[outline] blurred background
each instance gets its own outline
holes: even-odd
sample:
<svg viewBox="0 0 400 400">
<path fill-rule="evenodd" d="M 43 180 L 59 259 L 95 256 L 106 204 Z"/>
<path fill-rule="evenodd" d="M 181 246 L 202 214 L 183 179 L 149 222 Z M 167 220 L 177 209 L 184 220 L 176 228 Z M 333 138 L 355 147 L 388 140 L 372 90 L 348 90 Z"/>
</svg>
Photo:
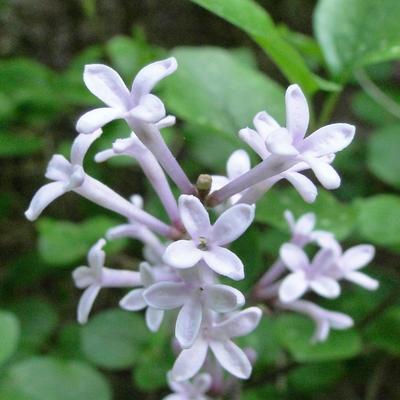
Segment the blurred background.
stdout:
<svg viewBox="0 0 400 400">
<path fill-rule="evenodd" d="M 96 302 L 90 322 L 82 328 L 74 321 L 80 293 L 73 285 L 70 271 L 86 262 L 87 249 L 109 228 L 122 220 L 70 192 L 52 204 L 34 224 L 24 219 L 23 213 L 35 191 L 45 183 L 44 172 L 52 153 L 68 154 L 79 115 L 100 103 L 83 85 L 82 74 L 85 63 L 103 62 L 118 70 L 128 86 L 139 69 L 150 62 L 173 54 L 179 60 L 179 71 L 156 88 L 168 111 L 180 119 L 175 127 L 166 129 L 165 136 L 192 181 L 201 173 L 225 174 L 225 162 L 233 150 L 247 147 L 236 138 L 238 129 L 251 125 L 254 114 L 265 109 L 282 123 L 284 118 L 283 92 L 289 82 L 281 66 L 242 29 L 187 0 L 134 0 L 0 0 L 0 269 L 0 400 L 98 400 L 159 399 L 168 393 L 165 377 L 174 360 L 170 347 L 169 321 L 156 335 L 149 335 L 140 313 L 127 313 L 115 308 L 124 291 L 103 290 Z M 357 399 L 376 400 L 400 398 L 398 383 L 400 379 L 400 304 L 399 300 L 400 204 L 400 64 L 395 57 L 378 58 L 346 74 L 346 80 L 339 78 L 314 34 L 322 29 L 314 16 L 317 0 L 266 0 L 258 2 L 274 21 L 277 34 L 300 54 L 308 69 L 342 87 L 336 96 L 321 90 L 314 95 L 313 127 L 332 122 L 347 122 L 357 125 L 356 141 L 335 159 L 335 166 L 342 176 L 342 187 L 333 193 L 321 190 L 315 205 L 306 205 L 291 188 L 279 183 L 258 205 L 256 225 L 233 245 L 247 267 L 247 279 L 235 286 L 246 292 L 277 256 L 280 245 L 289 237 L 282 211 L 290 209 L 298 216 L 310 210 L 316 212 L 320 227 L 333 231 L 346 247 L 362 242 L 377 245 L 377 256 L 367 272 L 381 281 L 379 290 L 371 293 L 349 285 L 339 300 L 319 302 L 328 308 L 348 313 L 357 321 L 354 330 L 333 333 L 326 344 L 313 346 L 308 343 L 312 325 L 292 315 L 271 316 L 265 319 L 257 331 L 241 342 L 258 350 L 258 358 L 252 379 L 243 384 L 241 399 Z M 147 211 L 165 217 L 158 202 L 134 161 L 120 157 L 99 165 L 91 161 L 95 152 L 109 147 L 114 139 L 130 135 L 123 121 L 107 125 L 105 133 L 90 152 L 85 170 L 125 196 L 142 193 Z M 119 240 L 106 245 L 108 267 L 135 269 L 142 258 L 139 242 Z M 361 47 L 373 46 L 367 36 L 359 38 Z"/>
</svg>

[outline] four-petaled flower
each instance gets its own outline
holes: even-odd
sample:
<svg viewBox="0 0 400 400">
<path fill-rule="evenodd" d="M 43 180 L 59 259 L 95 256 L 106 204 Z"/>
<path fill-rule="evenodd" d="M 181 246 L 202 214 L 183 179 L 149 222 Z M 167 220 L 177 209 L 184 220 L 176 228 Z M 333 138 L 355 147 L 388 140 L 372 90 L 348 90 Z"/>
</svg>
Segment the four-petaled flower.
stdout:
<svg viewBox="0 0 400 400">
<path fill-rule="evenodd" d="M 181 382 L 174 381 L 171 376 L 171 373 L 168 373 L 167 377 L 169 386 L 174 393 L 167 396 L 162 400 L 206 400 L 210 399 L 204 394 L 210 389 L 212 382 L 211 376 L 207 373 L 198 374 L 198 375 L 194 377 L 192 382 L 189 381 Z"/>
<path fill-rule="evenodd" d="M 154 86 L 161 80 L 175 71 L 177 67 L 177 63 L 174 57 L 152 63 L 141 69 L 134 80 L 130 92 L 117 72 L 108 66 L 100 64 L 85 65 L 84 77 L 84 81 L 88 89 L 97 97 L 105 103 L 108 107 L 98 108 L 90 111 L 83 115 L 78 121 L 76 127 L 78 132 L 87 134 L 103 126 L 113 120 L 121 118 L 132 118 L 145 123 L 158 123 L 162 126 L 167 126 L 172 124 L 176 121 L 174 117 L 168 117 L 164 118 L 166 114 L 165 108 L 161 100 L 156 96 L 150 93 Z"/>
<path fill-rule="evenodd" d="M 245 204 L 234 205 L 222 214 L 218 218 L 214 225 L 211 225 L 208 213 L 198 198 L 190 195 L 181 195 L 179 199 L 179 209 L 182 222 L 191 238 L 190 240 L 179 240 L 172 243 L 168 246 L 164 254 L 164 261 L 168 264 L 176 268 L 189 268 L 195 266 L 200 260 L 204 260 L 207 265 L 217 273 L 234 279 L 239 280 L 244 278 L 244 269 L 241 260 L 231 251 L 222 246 L 229 244 L 243 234 L 250 225 L 254 217 L 255 207 Z"/>
<path fill-rule="evenodd" d="M 313 259 L 311 264 L 304 250 L 293 244 L 289 243 L 285 243 L 280 250 L 280 256 L 285 264 L 292 272 L 284 278 L 279 288 L 279 297 L 282 302 L 290 302 L 298 299 L 309 289 L 310 289 L 322 296 L 329 298 L 336 298 L 340 293 L 340 287 L 336 279 L 329 276 L 329 271 L 336 258 L 334 251 L 330 248 L 324 248 L 320 249 Z"/>
</svg>

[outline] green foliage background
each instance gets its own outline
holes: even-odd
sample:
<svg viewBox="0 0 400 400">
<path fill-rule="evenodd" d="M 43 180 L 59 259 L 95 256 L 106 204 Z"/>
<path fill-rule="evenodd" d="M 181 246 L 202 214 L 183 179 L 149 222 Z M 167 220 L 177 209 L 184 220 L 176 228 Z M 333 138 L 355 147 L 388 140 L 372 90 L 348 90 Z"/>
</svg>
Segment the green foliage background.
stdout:
<svg viewBox="0 0 400 400">
<path fill-rule="evenodd" d="M 45 165 L 53 152 L 67 153 L 75 135 L 74 124 L 81 112 L 98 104 L 82 83 L 83 65 L 101 61 L 116 68 L 128 83 L 144 64 L 171 54 L 178 58 L 179 70 L 157 89 L 169 112 L 179 117 L 179 124 L 166 132 L 166 138 L 193 181 L 199 173 L 224 173 L 226 159 L 235 148 L 244 147 L 235 133 L 250 124 L 255 113 L 265 109 L 282 123 L 284 116 L 283 93 L 289 82 L 300 83 L 312 105 L 312 129 L 329 122 L 350 122 L 357 126 L 356 141 L 334 160 L 344 182 L 334 193 L 320 189 L 316 203 L 307 206 L 290 187 L 280 184 L 264 197 L 257 207 L 256 224 L 234 246 L 245 262 L 247 278 L 237 286 L 246 292 L 274 259 L 288 232 L 281 214 L 289 208 L 298 216 L 310 210 L 317 214 L 319 227 L 333 231 L 347 246 L 364 241 L 376 245 L 379 252 L 367 272 L 381 281 L 380 290 L 372 293 L 348 286 L 339 300 L 323 302 L 327 307 L 353 315 L 357 326 L 350 331 L 334 332 L 325 344 L 310 345 L 311 323 L 298 316 L 287 314 L 269 316 L 242 344 L 254 347 L 259 354 L 252 379 L 243 383 L 239 399 L 359 399 L 374 400 L 399 398 L 400 316 L 399 286 L 400 218 L 400 28 L 400 2 L 396 0 L 196 0 L 111 2 L 90 0 L 22 2 L 0 1 L 0 185 L 0 252 L 1 256 L 0 325 L 0 400 L 98 400 L 159 399 L 167 392 L 165 374 L 173 363 L 169 331 L 174 320 L 167 320 L 160 332 L 151 336 L 144 326 L 143 316 L 117 310 L 116 305 L 123 292 L 104 290 L 96 303 L 92 318 L 84 328 L 75 323 L 75 308 L 80 295 L 69 278 L 73 268 L 85 262 L 86 251 L 108 228 L 120 222 L 119 218 L 70 194 L 56 201 L 34 225 L 24 220 L 23 214 L 34 191 L 44 182 Z M 89 161 L 86 170 L 123 194 L 144 193 L 148 210 L 163 217 L 160 205 L 135 163 L 122 157 L 101 166 Z M 123 240 L 107 244 L 108 266 L 135 269 L 141 258 L 140 244 Z M 130 135 L 123 122 L 110 124 L 90 155 L 109 146 L 113 139 Z"/>
</svg>

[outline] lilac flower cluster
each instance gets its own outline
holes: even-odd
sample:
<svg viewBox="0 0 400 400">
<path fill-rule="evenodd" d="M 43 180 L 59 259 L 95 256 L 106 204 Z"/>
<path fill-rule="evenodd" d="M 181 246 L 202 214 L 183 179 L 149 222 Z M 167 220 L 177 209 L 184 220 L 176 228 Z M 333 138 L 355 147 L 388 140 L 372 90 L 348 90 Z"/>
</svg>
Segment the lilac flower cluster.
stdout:
<svg viewBox="0 0 400 400">
<path fill-rule="evenodd" d="M 227 247 L 245 232 L 254 220 L 255 202 L 277 182 L 285 178 L 306 202 L 314 202 L 318 188 L 302 172 L 311 169 L 324 188 L 335 189 L 340 185 L 340 177 L 331 165 L 336 153 L 349 145 L 356 129 L 347 123 L 328 125 L 305 137 L 310 115 L 305 97 L 298 85 L 291 85 L 286 92 L 286 126 L 282 127 L 264 111 L 253 117 L 254 128 L 241 129 L 238 136 L 260 156 L 261 161 L 253 168 L 246 152 L 241 149 L 234 152 L 227 162 L 227 176 L 202 174 L 194 185 L 186 175 L 163 139 L 160 130 L 175 123 L 175 117 L 167 115 L 163 102 L 151 92 L 155 85 L 176 70 L 178 64 L 173 57 L 147 65 L 137 74 L 130 91 L 114 70 L 104 65 L 87 65 L 84 72 L 84 81 L 88 89 L 107 105 L 85 113 L 77 122 L 78 135 L 73 143 L 69 160 L 58 154 L 50 160 L 45 176 L 52 181 L 40 188 L 34 196 L 26 213 L 28 219 L 35 220 L 48 205 L 64 193 L 72 191 L 93 202 L 126 218 L 126 223 L 110 229 L 88 252 L 88 265 L 76 268 L 72 275 L 77 287 L 84 290 L 79 303 L 77 316 L 80 323 L 86 322 L 96 297 L 102 288 L 130 288 L 118 305 L 128 311 L 145 310 L 146 324 L 151 331 L 158 331 L 167 310 L 178 310 L 175 326 L 175 336 L 180 352 L 168 376 L 170 387 L 175 392 L 166 399 L 206 399 L 205 393 L 211 388 L 215 392 L 221 391 L 222 368 L 238 379 L 248 379 L 251 373 L 253 357 L 234 343 L 234 338 L 246 335 L 256 328 L 262 316 L 261 309 L 254 306 L 241 310 L 246 298 L 240 291 L 219 281 L 219 275 L 238 281 L 245 278 L 245 268 L 241 259 Z M 339 280 L 346 279 L 371 289 L 378 285 L 374 280 L 357 271 L 373 257 L 373 248 L 365 244 L 343 252 L 331 233 L 313 230 L 315 219 L 311 213 L 296 220 L 287 212 L 286 217 L 291 227 L 292 241 L 282 246 L 279 260 L 267 272 L 255 288 L 259 300 L 273 299 L 278 308 L 294 310 L 308 315 L 316 321 L 318 328 L 316 339 L 326 339 L 330 327 L 341 329 L 352 325 L 351 319 L 339 313 L 331 312 L 299 298 L 310 290 L 329 298 L 339 295 Z M 124 119 L 128 126 L 127 137 L 116 140 L 111 148 L 96 154 L 95 161 L 102 162 L 119 155 L 128 155 L 136 160 L 159 198 L 170 221 L 164 222 L 145 211 L 142 198 L 136 194 L 128 200 L 86 173 L 83 164 L 86 153 L 94 141 L 101 136 L 104 124 L 116 119 Z M 129 237 L 144 243 L 144 260 L 139 267 L 139 271 L 106 268 L 103 248 L 107 241 L 120 237 Z M 322 247 L 313 260 L 309 261 L 302 248 L 312 241 Z M 181 193 L 177 201 L 173 194 L 167 176 L 175 183 Z M 219 216 L 214 223 L 210 223 L 210 214 L 213 210 Z M 281 280 L 287 267 L 291 272 Z"/>
</svg>

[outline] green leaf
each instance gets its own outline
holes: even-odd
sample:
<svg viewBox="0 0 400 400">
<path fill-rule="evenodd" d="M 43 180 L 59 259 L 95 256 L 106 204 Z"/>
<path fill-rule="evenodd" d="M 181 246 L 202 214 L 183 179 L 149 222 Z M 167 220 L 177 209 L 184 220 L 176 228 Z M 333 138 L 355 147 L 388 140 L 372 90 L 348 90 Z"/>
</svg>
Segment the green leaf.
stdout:
<svg viewBox="0 0 400 400">
<path fill-rule="evenodd" d="M 0 310 L 0 365 L 4 364 L 13 354 L 17 348 L 20 335 L 20 325 L 18 320 L 16 316 L 12 313 L 6 311 Z"/>
<path fill-rule="evenodd" d="M 369 169 L 380 179 L 384 182 L 395 187 L 395 188 L 400 189 L 400 164 L 399 160 L 400 148 L 400 124 L 382 128 L 376 131 L 369 137 L 368 146 L 368 156 L 367 161 Z"/>
<path fill-rule="evenodd" d="M 55 266 L 63 266 L 68 265 L 83 259 L 90 248 L 99 239 L 103 236 L 108 229 L 118 224 L 118 221 L 105 216 L 99 216 L 88 219 L 81 223 L 74 223 L 67 221 L 55 220 L 48 218 L 42 218 L 37 224 L 39 232 L 39 252 L 44 261 Z M 107 252 L 112 253 L 121 250 L 127 242 L 126 240 L 118 240 L 107 243 Z"/>
<path fill-rule="evenodd" d="M 99 366 L 111 369 L 123 369 L 132 366 L 138 359 L 142 351 L 142 347 L 146 342 L 150 334 L 145 326 L 144 319 L 139 315 L 116 309 L 117 310 L 110 310 L 99 313 L 89 320 L 89 322 L 82 328 L 81 335 L 81 340 L 82 350 L 88 360 Z"/>
<path fill-rule="evenodd" d="M 318 196 L 316 201 L 312 204 L 308 204 L 304 202 L 293 188 L 287 188 L 285 189 L 274 189 L 269 192 L 257 203 L 256 214 L 256 221 L 269 224 L 285 231 L 289 229 L 283 215 L 284 211 L 288 210 L 292 211 L 296 218 L 308 212 L 315 212 L 317 219 L 317 228 L 327 230 L 333 232 L 339 240 L 346 238 L 351 232 L 355 226 L 356 220 L 356 212 L 353 206 L 338 202 L 331 193 L 318 187 Z"/>
<path fill-rule="evenodd" d="M 400 343 L 399 339 L 400 335 L 400 306 L 393 306 L 385 311 L 369 325 L 366 334 L 367 341 L 376 347 L 385 351 L 395 356 L 400 356 Z"/>
<path fill-rule="evenodd" d="M 103 376 L 89 365 L 81 362 L 60 360 L 50 357 L 35 357 L 21 362 L 12 366 L 7 372 L 5 378 L 0 387 L 0 399 L 14 400 L 111 400 L 111 392 L 108 383 Z"/>
<path fill-rule="evenodd" d="M 314 325 L 312 321 L 304 317 L 297 315 L 281 315 L 276 320 L 274 326 L 276 336 L 281 345 L 289 352 L 296 361 L 301 362 L 318 362 L 338 360 L 353 358 L 361 352 L 362 346 L 360 337 L 355 330 L 347 330 L 343 331 L 331 330 L 329 337 L 324 343 L 312 343 L 311 339 L 314 331 Z"/>
<path fill-rule="evenodd" d="M 34 297 L 26 297 L 26 298 L 18 301 L 10 306 L 10 310 L 14 312 L 18 317 L 21 324 L 21 337 L 19 349 L 23 351 L 33 351 L 38 349 L 46 342 L 57 326 L 58 320 L 57 314 L 52 304 L 42 299 Z"/>
<path fill-rule="evenodd" d="M 235 56 L 223 49 L 206 47 L 194 48 L 177 48 L 172 54 L 177 58 L 179 66 L 178 71 L 166 80 L 164 98 L 168 109 L 186 121 L 205 129 L 209 128 L 231 137 L 236 136 L 239 129 L 252 124 L 252 120 L 256 113 L 265 109 L 276 119 L 283 121 L 283 90 L 274 82 L 259 72 L 247 66 Z"/>
<path fill-rule="evenodd" d="M 354 68 L 397 58 L 400 56 L 400 32 L 399 28 L 400 12 L 400 2 L 396 0 L 319 0 L 314 17 L 314 27 L 315 33 L 324 53 L 326 61 L 332 73 L 343 78 L 349 78 L 351 72 Z"/>
<path fill-rule="evenodd" d="M 365 199 L 357 201 L 357 206 L 359 210 L 358 223 L 359 232 L 364 239 L 376 245 L 388 246 L 392 246 L 400 244 L 400 197 L 395 195 L 387 194 L 381 194 Z"/>
<path fill-rule="evenodd" d="M 320 88 L 330 90 L 335 88 L 328 82 L 324 81 L 316 76 L 310 71 L 305 62 L 296 49 L 289 44 L 282 36 L 276 27 L 272 19 L 265 9 L 252 0 L 191 0 L 195 3 L 205 8 L 236 26 L 246 32 L 271 58 L 290 82 L 299 84 L 305 92 L 311 94 Z"/>
<path fill-rule="evenodd" d="M 9 157 L 26 156 L 36 152 L 42 149 L 44 144 L 43 138 L 27 135 L 22 135 L 14 133 L 0 132 L 0 157 Z"/>
</svg>

